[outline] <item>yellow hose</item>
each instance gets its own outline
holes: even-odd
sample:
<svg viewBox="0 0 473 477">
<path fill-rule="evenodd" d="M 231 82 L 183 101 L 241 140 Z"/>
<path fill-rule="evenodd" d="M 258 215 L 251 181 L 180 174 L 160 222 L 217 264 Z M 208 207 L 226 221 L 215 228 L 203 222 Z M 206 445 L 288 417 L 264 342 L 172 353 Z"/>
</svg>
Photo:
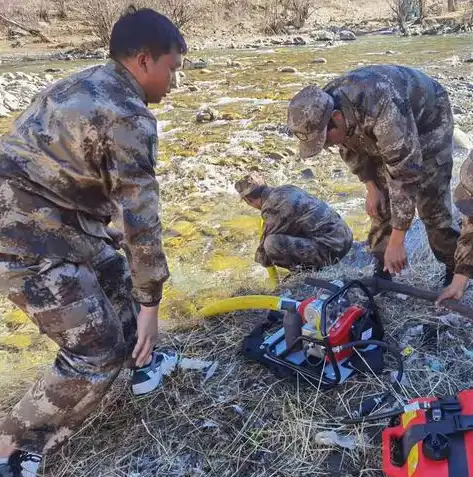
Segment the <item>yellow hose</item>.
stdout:
<svg viewBox="0 0 473 477">
<path fill-rule="evenodd" d="M 209 317 L 232 312 L 237 311 L 255 309 L 264 309 L 276 311 L 280 310 L 280 297 L 276 296 L 256 295 L 247 295 L 249 296 L 234 297 L 222 300 L 202 308 L 199 312 L 200 317 Z"/>
</svg>

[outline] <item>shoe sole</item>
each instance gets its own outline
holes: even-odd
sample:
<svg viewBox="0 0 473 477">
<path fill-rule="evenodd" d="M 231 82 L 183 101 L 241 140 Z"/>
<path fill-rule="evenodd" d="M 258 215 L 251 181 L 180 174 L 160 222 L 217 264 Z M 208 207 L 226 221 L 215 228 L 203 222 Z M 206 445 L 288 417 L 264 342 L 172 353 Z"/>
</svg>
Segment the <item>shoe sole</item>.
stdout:
<svg viewBox="0 0 473 477">
<path fill-rule="evenodd" d="M 161 370 L 159 370 L 148 380 L 144 382 L 137 384 L 132 385 L 132 391 L 135 396 L 143 395 L 152 392 L 162 386 L 162 380 L 163 376 Z"/>
</svg>

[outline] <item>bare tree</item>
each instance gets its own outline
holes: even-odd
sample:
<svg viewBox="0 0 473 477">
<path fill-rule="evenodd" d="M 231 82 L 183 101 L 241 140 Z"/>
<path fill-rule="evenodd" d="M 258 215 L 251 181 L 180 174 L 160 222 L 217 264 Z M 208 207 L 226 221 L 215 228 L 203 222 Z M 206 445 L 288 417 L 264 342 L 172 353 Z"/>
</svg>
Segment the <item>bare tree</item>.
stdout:
<svg viewBox="0 0 473 477">
<path fill-rule="evenodd" d="M 66 0 L 54 0 L 57 10 L 57 15 L 59 19 L 63 20 L 67 19 L 68 13 L 67 6 L 68 8 L 68 1 Z"/>
<path fill-rule="evenodd" d="M 279 34 L 283 33 L 288 22 L 288 1 L 274 0 L 267 0 L 263 7 L 265 12 L 263 29 L 264 33 L 269 34 Z"/>
<path fill-rule="evenodd" d="M 305 24 L 307 20 L 311 17 L 316 10 L 316 8 L 313 0 L 290 0 L 289 7 L 291 11 L 292 17 L 290 23 L 297 28 L 302 28 Z"/>
<path fill-rule="evenodd" d="M 98 37 L 103 46 L 108 45 L 113 25 L 129 3 L 129 0 L 85 0 L 84 8 L 86 13 L 90 19 L 93 33 Z"/>
<path fill-rule="evenodd" d="M 200 7 L 196 1 L 184 0 L 157 0 L 157 9 L 170 18 L 170 19 L 179 29 L 184 29 L 192 23 L 196 21 L 200 12 Z"/>
</svg>

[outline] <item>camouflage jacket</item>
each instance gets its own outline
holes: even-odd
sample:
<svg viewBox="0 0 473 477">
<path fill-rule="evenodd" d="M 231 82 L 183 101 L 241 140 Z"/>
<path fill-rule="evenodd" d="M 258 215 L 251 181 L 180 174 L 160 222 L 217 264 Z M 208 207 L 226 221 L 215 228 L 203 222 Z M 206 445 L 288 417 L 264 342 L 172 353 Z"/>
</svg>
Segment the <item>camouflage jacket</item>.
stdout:
<svg viewBox="0 0 473 477">
<path fill-rule="evenodd" d="M 157 149 L 157 126 L 155 118 L 148 108 L 144 92 L 133 76 L 121 65 L 111 61 L 105 65 L 94 67 L 73 75 L 52 85 L 35 97 L 29 108 L 16 120 L 12 132 L 1 139 L 0 192 L 0 253 L 81 262 L 89 260 L 109 239 L 105 226 L 111 222 L 123 232 L 125 247 L 130 263 L 136 301 L 145 304 L 155 304 L 161 299 L 163 282 L 168 278 L 169 273 L 161 241 L 162 230 L 159 215 L 159 191 L 154 169 Z"/>
<path fill-rule="evenodd" d="M 461 235 L 457 243 L 457 247 L 455 257 L 456 266 L 455 273 L 461 274 L 473 279 L 473 150 L 462 165 L 460 172 L 460 181 L 454 193 L 454 199 L 457 206 L 464 215 L 462 225 Z"/>
<path fill-rule="evenodd" d="M 357 69 L 330 82 L 323 90 L 334 98 L 334 107 L 344 114 L 348 130 L 348 138 L 340 148 L 340 154 L 352 171 L 364 182 L 375 180 L 380 172 L 387 177 L 391 201 L 392 223 L 393 228 L 404 230 L 408 229 L 415 213 L 415 205 L 418 186 L 426 161 L 432 162 L 432 167 L 437 167 L 436 160 L 444 161 L 449 159 L 438 153 L 451 146 L 453 131 L 453 119 L 446 91 L 437 82 L 421 72 L 410 68 L 390 65 L 376 65 Z M 447 134 L 437 134 L 440 129 Z"/>
<path fill-rule="evenodd" d="M 352 232 L 336 211 L 325 202 L 297 187 L 292 185 L 286 185 L 277 187 L 268 187 L 263 194 L 263 203 L 261 211 L 261 215 L 264 222 L 260 244 L 256 252 L 255 260 L 266 268 L 272 264 L 264 251 L 264 242 L 267 236 L 274 234 L 284 234 L 298 237 L 315 238 L 320 242 L 337 251 L 343 250 L 352 239 Z"/>
</svg>

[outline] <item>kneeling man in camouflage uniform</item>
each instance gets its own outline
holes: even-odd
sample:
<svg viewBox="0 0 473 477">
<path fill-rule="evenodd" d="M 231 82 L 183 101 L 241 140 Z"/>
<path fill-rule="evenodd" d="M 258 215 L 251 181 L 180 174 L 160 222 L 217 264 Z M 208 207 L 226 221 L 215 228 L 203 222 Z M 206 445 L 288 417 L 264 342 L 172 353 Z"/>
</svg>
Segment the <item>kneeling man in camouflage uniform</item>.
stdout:
<svg viewBox="0 0 473 477">
<path fill-rule="evenodd" d="M 12 132 L 0 141 L 0 291 L 27 314 L 40 330 L 60 347 L 52 367 L 5 417 L 0 424 L 0 477 L 32 477 L 36 475 L 43 454 L 56 449 L 68 439 L 98 404 L 127 361 L 134 359 L 133 391 L 137 395 L 154 390 L 161 382 L 153 350 L 157 335 L 157 317 L 163 284 L 169 274 L 161 243 L 161 228 L 158 203 L 158 186 L 155 175 L 157 132 L 156 119 L 147 106 L 148 102 L 159 102 L 167 93 L 173 73 L 180 65 L 187 46 L 177 28 L 165 17 L 151 10 L 131 10 L 114 25 L 110 45 L 111 62 L 84 71 L 58 82 L 39 94 L 16 122 Z M 121 233 L 127 259 L 113 247 Z M 112 232 L 108 226 L 112 220 L 118 231 Z"/>
<path fill-rule="evenodd" d="M 242 198 L 251 206 L 261 211 L 263 227 L 260 243 L 255 256 L 255 260 L 266 268 L 274 265 L 292 270 L 300 267 L 318 269 L 335 263 L 341 259 L 347 254 L 351 247 L 353 239 L 351 230 L 339 215 L 328 204 L 293 185 L 285 185 L 277 187 L 269 187 L 262 178 L 256 174 L 251 174 L 238 181 L 234 186 Z"/>
<path fill-rule="evenodd" d="M 339 145 L 342 159 L 367 187 L 366 210 L 372 222 L 369 238 L 371 250 L 378 260 L 375 275 L 387 279 L 407 266 L 407 257 L 404 245 L 404 237 L 414 217 L 416 207 L 426 229 L 430 245 L 437 259 L 446 265 L 445 286 L 451 282 L 455 267 L 454 256 L 459 232 L 452 227 L 450 184 L 452 171 L 453 117 L 447 93 L 440 84 L 421 72 L 407 67 L 387 65 L 375 65 L 361 68 L 337 78 L 321 89 L 316 86 L 306 87 L 293 98 L 289 105 L 288 126 L 300 140 L 300 155 L 304 158 L 319 154 L 325 146 Z"/>
</svg>

